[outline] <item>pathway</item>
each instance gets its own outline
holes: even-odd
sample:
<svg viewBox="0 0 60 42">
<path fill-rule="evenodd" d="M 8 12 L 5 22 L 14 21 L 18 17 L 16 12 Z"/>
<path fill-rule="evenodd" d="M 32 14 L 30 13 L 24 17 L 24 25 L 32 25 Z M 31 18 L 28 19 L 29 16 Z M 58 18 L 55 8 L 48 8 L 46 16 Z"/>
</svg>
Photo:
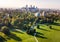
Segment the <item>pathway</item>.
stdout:
<svg viewBox="0 0 60 42">
<path fill-rule="evenodd" d="M 39 41 L 37 39 L 34 35 L 34 37 L 36 41 L 37 42 Z"/>
</svg>

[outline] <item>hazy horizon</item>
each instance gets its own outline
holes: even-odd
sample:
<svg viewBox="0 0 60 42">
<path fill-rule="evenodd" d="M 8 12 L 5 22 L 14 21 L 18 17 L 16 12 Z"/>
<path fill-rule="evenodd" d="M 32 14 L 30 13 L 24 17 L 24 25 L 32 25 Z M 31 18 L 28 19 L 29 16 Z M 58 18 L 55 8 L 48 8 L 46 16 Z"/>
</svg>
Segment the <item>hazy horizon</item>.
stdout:
<svg viewBox="0 0 60 42">
<path fill-rule="evenodd" d="M 37 6 L 39 8 L 48 8 L 52 9 L 50 8 L 55 9 L 60 9 L 60 0 L 0 0 L 0 8 L 19 8 L 27 6 L 25 5 L 31 6 L 29 5 Z"/>
</svg>

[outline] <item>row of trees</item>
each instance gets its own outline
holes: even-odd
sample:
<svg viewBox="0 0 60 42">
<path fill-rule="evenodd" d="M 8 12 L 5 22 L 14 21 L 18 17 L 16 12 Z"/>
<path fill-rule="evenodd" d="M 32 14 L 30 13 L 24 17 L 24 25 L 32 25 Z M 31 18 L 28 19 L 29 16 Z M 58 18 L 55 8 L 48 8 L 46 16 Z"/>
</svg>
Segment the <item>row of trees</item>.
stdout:
<svg viewBox="0 0 60 42">
<path fill-rule="evenodd" d="M 55 14 L 49 14 L 44 17 L 43 16 L 41 17 L 40 17 L 43 23 L 53 23 L 58 21 L 59 20 L 60 22 L 60 13 L 59 15 Z"/>
</svg>

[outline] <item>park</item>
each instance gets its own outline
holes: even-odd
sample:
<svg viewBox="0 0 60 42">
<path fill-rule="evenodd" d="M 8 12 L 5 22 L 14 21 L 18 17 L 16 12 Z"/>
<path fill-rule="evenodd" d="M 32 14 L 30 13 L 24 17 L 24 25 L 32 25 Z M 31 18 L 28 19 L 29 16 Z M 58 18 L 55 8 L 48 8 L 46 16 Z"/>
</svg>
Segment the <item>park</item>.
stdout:
<svg viewBox="0 0 60 42">
<path fill-rule="evenodd" d="M 44 16 L 39 17 L 38 15 L 38 17 L 34 16 L 34 14 L 33 13 L 29 13 L 29 11 L 27 14 L 23 12 L 19 14 L 20 13 L 17 13 L 13 12 L 13 16 L 7 16 L 7 19 L 5 15 L 4 17 L 4 14 L 0 14 L 0 42 L 60 42 L 60 15 L 55 14 L 51 14 Z"/>
</svg>

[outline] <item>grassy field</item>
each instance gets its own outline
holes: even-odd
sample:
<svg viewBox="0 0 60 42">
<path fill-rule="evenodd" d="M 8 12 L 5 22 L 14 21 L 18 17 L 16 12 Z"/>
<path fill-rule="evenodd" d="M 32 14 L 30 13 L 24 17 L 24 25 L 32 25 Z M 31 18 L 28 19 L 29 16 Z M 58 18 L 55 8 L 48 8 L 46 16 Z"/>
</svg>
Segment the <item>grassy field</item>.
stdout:
<svg viewBox="0 0 60 42">
<path fill-rule="evenodd" d="M 38 37 L 37 35 L 36 37 L 38 41 L 39 42 L 60 42 L 60 26 L 55 24 L 49 24 L 54 28 L 50 29 L 49 26 L 50 25 L 44 24 L 40 24 L 40 29 L 37 29 L 36 25 L 35 28 L 36 29 L 38 33 Z M 12 30 L 11 32 L 15 35 L 9 36 L 11 37 L 4 35 L 4 34 L 0 32 L 0 36 L 1 36 L 6 40 L 8 41 L 6 42 L 36 42 L 34 38 L 34 36 L 26 34 L 26 32 L 19 30 L 14 31 L 16 30 Z M 59 23 L 60 23 L 60 22 L 59 21 Z"/>
<path fill-rule="evenodd" d="M 37 29 L 38 32 L 42 33 L 42 34 L 40 34 L 42 36 L 39 38 L 38 36 L 37 38 L 39 42 L 60 42 L 60 36 L 59 35 L 60 35 L 60 26 L 52 25 L 53 26 L 53 29 L 50 29 L 48 26 L 44 25 L 41 26 L 41 29 L 39 30 L 39 29 Z M 43 34 L 43 35 L 42 35 Z"/>
</svg>

